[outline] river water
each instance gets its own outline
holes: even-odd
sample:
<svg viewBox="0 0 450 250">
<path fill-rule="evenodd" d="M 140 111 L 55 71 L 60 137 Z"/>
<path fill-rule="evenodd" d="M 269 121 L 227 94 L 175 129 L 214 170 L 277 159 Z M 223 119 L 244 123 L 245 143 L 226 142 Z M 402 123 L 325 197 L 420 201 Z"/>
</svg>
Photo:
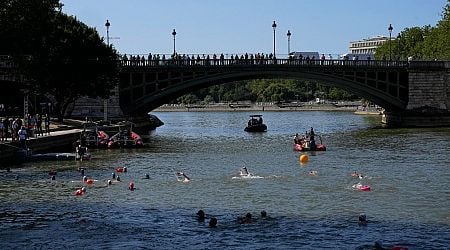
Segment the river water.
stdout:
<svg viewBox="0 0 450 250">
<path fill-rule="evenodd" d="M 46 162 L 28 163 L 13 167 L 11 173 L 0 172 L 0 249 L 54 248 L 123 249 L 311 249 L 332 248 L 341 249 L 370 248 L 376 241 L 386 247 L 403 246 L 413 249 L 448 249 L 450 244 L 450 129 L 379 129 L 380 116 L 357 116 L 349 112 L 263 112 L 264 120 L 268 127 L 267 133 L 247 133 L 243 131 L 250 113 L 242 112 L 154 112 L 165 124 L 153 133 L 147 146 L 141 149 L 92 150 L 93 160 L 81 162 Z M 299 161 L 301 153 L 293 151 L 293 136 L 296 132 L 303 133 L 312 126 L 322 136 L 327 147 L 327 152 L 308 153 L 309 161 L 302 165 Z M 86 168 L 85 174 L 97 180 L 91 185 L 85 185 L 88 191 L 82 196 L 74 196 L 75 190 L 82 186 L 79 167 Z M 128 167 L 128 173 L 119 173 L 122 181 L 109 186 L 105 184 L 116 167 Z M 192 179 L 189 183 L 178 182 L 175 171 L 183 171 Z M 255 178 L 238 178 L 240 167 L 245 165 Z M 237 218 L 242 217 L 252 212 L 254 223 L 239 224 Z M 351 187 L 358 182 L 372 187 L 370 192 L 358 191 Z M 202 208 L 208 217 L 205 222 L 197 222 L 195 213 Z M 361 213 L 367 214 L 368 226 L 359 226 L 357 222 Z M 210 216 L 218 219 L 217 228 L 208 228 Z M 353 170 L 365 174 L 363 179 L 351 177 Z M 56 181 L 50 181 L 49 170 L 57 170 Z M 128 190 L 129 181 L 134 181 L 136 191 Z M 259 218 L 262 210 L 267 211 L 268 219 Z M 309 171 L 318 171 L 316 176 L 309 175 Z M 149 174 L 151 179 L 144 179 L 145 174 Z"/>
</svg>

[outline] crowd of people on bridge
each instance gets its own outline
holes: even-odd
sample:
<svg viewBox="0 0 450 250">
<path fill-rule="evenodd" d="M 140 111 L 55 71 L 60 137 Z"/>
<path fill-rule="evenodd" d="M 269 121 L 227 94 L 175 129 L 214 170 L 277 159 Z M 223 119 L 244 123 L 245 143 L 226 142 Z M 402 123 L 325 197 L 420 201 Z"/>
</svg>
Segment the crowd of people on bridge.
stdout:
<svg viewBox="0 0 450 250">
<path fill-rule="evenodd" d="M 264 53 L 252 53 L 224 55 L 223 53 L 210 55 L 208 54 L 197 55 L 181 54 L 175 53 L 169 56 L 149 53 L 147 56 L 143 55 L 129 55 L 125 54 L 120 57 L 122 66 L 165 66 L 169 65 L 192 66 L 211 66 L 234 65 L 253 65 L 276 64 L 301 65 L 358 65 L 381 66 L 387 60 L 384 56 L 381 61 L 375 61 L 370 57 L 361 59 L 354 55 L 352 58 L 345 56 L 339 60 L 333 59 L 330 53 L 328 56 L 322 55 L 317 57 L 308 55 L 304 56 L 302 54 L 296 55 L 291 55 L 287 58 L 281 59 L 277 59 L 275 55 L 271 53 L 266 54 Z"/>
</svg>

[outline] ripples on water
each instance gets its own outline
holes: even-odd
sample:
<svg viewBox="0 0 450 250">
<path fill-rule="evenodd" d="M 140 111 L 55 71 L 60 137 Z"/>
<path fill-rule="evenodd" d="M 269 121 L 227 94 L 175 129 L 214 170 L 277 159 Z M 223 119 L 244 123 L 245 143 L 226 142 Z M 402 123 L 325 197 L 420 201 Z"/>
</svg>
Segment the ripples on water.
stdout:
<svg viewBox="0 0 450 250">
<path fill-rule="evenodd" d="M 31 163 L 15 167 L 11 173 L 0 173 L 0 210 L 1 248 L 135 248 L 168 249 L 195 248 L 268 249 L 369 248 L 378 240 L 385 246 L 401 245 L 414 249 L 447 249 L 450 241 L 450 194 L 449 190 L 450 142 L 450 129 L 373 129 L 380 120 L 346 113 L 320 112 L 264 112 L 264 119 L 270 129 L 267 133 L 249 134 L 242 131 L 249 113 L 231 113 L 156 113 L 166 123 L 152 135 L 150 144 L 145 149 L 92 151 L 95 158 L 89 162 L 47 162 Z M 323 135 L 328 151 L 309 155 L 309 163 L 303 166 L 299 164 L 300 153 L 292 151 L 292 138 L 295 133 L 308 130 L 311 125 Z M 81 198 L 72 194 L 80 186 L 81 174 L 76 170 L 81 166 L 87 168 L 86 174 L 97 180 Z M 218 228 L 211 229 L 204 223 L 197 222 L 194 215 L 198 209 L 204 209 L 207 214 L 219 218 Z M 117 166 L 127 166 L 130 172 L 121 174 L 122 182 L 108 187 L 104 184 Z M 250 172 L 264 178 L 244 179 L 233 179 L 244 164 Z M 250 212 L 259 220 L 251 224 L 238 224 L 236 218 Z M 371 193 L 352 190 L 352 185 L 360 181 L 373 187 Z M 189 183 L 176 182 L 175 171 L 185 171 L 193 180 Z M 357 226 L 357 218 L 360 213 L 366 213 L 370 222 L 367 227 Z M 365 173 L 366 178 L 359 180 L 349 176 L 354 171 Z M 47 172 L 58 168 L 56 181 L 51 182 Z M 135 182 L 136 190 L 132 192 L 126 189 L 130 180 Z M 259 219 L 259 212 L 266 209 L 269 219 Z M 318 176 L 307 175 L 312 170 L 318 171 Z M 142 178 L 147 173 L 151 174 L 149 180 Z"/>
</svg>

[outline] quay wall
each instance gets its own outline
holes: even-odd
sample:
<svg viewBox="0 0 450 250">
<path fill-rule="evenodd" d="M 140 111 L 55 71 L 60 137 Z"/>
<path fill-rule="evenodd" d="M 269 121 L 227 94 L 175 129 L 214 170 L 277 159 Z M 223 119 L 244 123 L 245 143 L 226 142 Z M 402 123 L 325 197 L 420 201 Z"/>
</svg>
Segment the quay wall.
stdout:
<svg viewBox="0 0 450 250">
<path fill-rule="evenodd" d="M 70 130 L 52 132 L 50 136 L 45 136 L 34 138 L 30 138 L 27 142 L 28 147 L 35 153 L 38 152 L 48 151 L 68 147 L 79 138 L 81 130 L 79 129 L 74 129 Z M 20 144 L 17 142 L 14 143 L 10 142 L 5 143 L 0 143 L 0 167 L 4 163 L 8 162 L 15 159 L 16 153 L 20 148 Z"/>
</svg>

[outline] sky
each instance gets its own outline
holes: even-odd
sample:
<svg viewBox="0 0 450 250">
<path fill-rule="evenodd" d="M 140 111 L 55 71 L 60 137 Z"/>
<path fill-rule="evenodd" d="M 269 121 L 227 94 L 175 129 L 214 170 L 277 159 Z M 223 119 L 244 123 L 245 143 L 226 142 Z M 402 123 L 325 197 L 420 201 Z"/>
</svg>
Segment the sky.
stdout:
<svg viewBox="0 0 450 250">
<path fill-rule="evenodd" d="M 393 26 L 392 37 L 396 37 L 399 32 L 409 27 L 430 25 L 434 26 L 442 18 L 441 13 L 448 0 L 278 0 L 62 0 L 64 13 L 75 17 L 89 26 L 95 28 L 106 41 L 106 19 L 111 23 L 109 30 L 110 43 L 122 54 L 169 54 L 173 52 L 173 40 L 172 31 L 176 28 L 176 52 L 183 54 L 202 54 L 269 53 L 273 51 L 273 20 L 277 24 L 275 36 L 276 54 L 280 56 L 288 52 L 287 30 L 291 31 L 290 51 L 314 51 L 327 54 L 342 54 L 348 52 L 349 42 L 379 35 L 389 37 L 389 23 Z"/>
</svg>

